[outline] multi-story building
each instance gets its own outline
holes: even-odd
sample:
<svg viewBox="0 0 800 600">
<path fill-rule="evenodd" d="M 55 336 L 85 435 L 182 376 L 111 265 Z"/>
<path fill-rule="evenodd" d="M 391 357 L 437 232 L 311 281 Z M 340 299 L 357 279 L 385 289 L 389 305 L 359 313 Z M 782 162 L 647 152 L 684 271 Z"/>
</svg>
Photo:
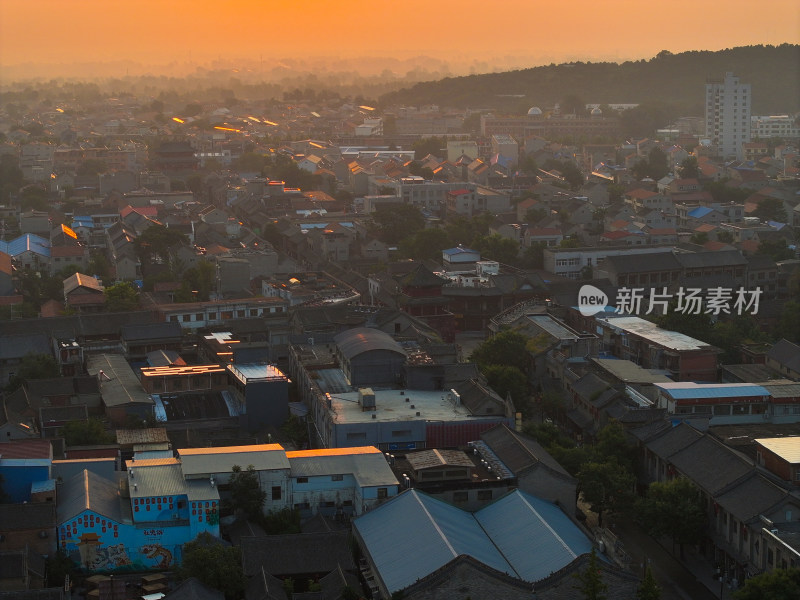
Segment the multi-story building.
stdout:
<svg viewBox="0 0 800 600">
<path fill-rule="evenodd" d="M 800 127 L 793 116 L 787 115 L 772 115 L 770 116 L 752 116 L 750 121 L 751 127 L 751 135 L 753 139 L 780 138 L 784 140 L 793 139 L 800 139 Z"/>
<path fill-rule="evenodd" d="M 706 85 L 706 134 L 717 147 L 719 155 L 725 158 L 735 158 L 741 160 L 743 156 L 743 144 L 751 141 L 751 122 L 750 118 L 751 102 L 751 85 L 740 83 L 739 79 L 731 72 L 727 72 L 723 79 L 708 79 Z"/>
</svg>

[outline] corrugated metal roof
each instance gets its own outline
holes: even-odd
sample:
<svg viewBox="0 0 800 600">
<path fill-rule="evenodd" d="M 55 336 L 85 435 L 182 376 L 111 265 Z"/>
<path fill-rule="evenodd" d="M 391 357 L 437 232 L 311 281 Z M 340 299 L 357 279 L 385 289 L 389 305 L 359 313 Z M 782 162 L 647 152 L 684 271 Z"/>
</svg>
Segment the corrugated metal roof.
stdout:
<svg viewBox="0 0 800 600">
<path fill-rule="evenodd" d="M 383 453 L 376 449 L 370 447 L 371 452 L 360 452 L 353 448 L 339 449 L 339 453 L 329 453 L 323 450 L 323 453 L 310 455 L 308 451 L 292 452 L 286 453 L 291 469 L 291 477 L 303 476 L 307 477 L 346 474 L 352 474 L 359 486 L 366 487 L 399 485 L 398 481 L 384 457 Z"/>
<path fill-rule="evenodd" d="M 211 484 L 209 479 L 185 481 L 180 462 L 174 458 L 126 461 L 129 491 L 131 498 L 136 498 L 186 494 L 191 499 L 212 500 L 219 499 L 219 490 Z"/>
<path fill-rule="evenodd" d="M 591 542 L 583 533 L 556 505 L 516 490 L 473 514 L 412 489 L 403 493 L 389 502 L 355 520 L 354 525 L 365 544 L 380 576 L 390 593 L 403 589 L 450 562 L 461 554 L 467 555 L 497 570 L 530 582 L 538 581 L 567 566 L 579 556 L 591 551 Z"/>
<path fill-rule="evenodd" d="M 46 257 L 50 256 L 51 246 L 49 241 L 35 234 L 25 234 L 9 242 L 0 241 L 0 251 L 15 257 L 27 251 L 31 251 Z"/>
<path fill-rule="evenodd" d="M 700 384 L 692 382 L 681 382 L 679 383 L 655 383 L 654 385 L 674 399 L 717 398 L 741 397 L 756 396 L 770 396 L 769 391 L 764 386 L 749 384 Z"/>
<path fill-rule="evenodd" d="M 182 469 L 185 476 L 202 475 L 231 472 L 234 465 L 240 465 L 243 469 L 252 464 L 256 470 L 290 469 L 290 465 L 283 447 L 278 444 L 264 444 L 262 445 L 239 446 L 212 448 L 179 449 L 178 454 L 182 463 Z"/>
<path fill-rule="evenodd" d="M 406 355 L 399 343 L 394 340 L 390 335 L 380 330 L 366 327 L 356 327 L 345 331 L 335 336 L 334 341 L 337 345 L 342 353 L 348 360 L 362 353 L 375 350 L 385 350 L 395 352 L 399 354 Z"/>
<path fill-rule="evenodd" d="M 754 441 L 788 462 L 793 464 L 800 463 L 800 436 L 789 436 L 777 438 L 763 438 L 755 439 Z"/>
<path fill-rule="evenodd" d="M 354 525 L 365 544 L 379 575 L 390 593 L 403 589 L 443 566 L 462 554 L 466 554 L 499 571 L 515 576 L 515 572 L 488 537 L 472 514 L 412 489 L 405 492 L 378 508 L 363 515 L 354 521 Z"/>
<path fill-rule="evenodd" d="M 136 403 L 153 405 L 153 399 L 147 394 L 130 366 L 122 355 L 114 354 L 105 354 L 101 355 L 90 355 L 87 359 L 87 372 L 91 375 L 98 378 L 100 385 L 100 390 L 103 401 L 107 407 L 121 406 Z M 98 376 L 101 371 L 103 376 Z"/>
<path fill-rule="evenodd" d="M 475 513 L 475 518 L 512 566 L 521 579 L 532 582 L 540 580 L 565 567 L 580 555 L 591 552 L 592 546 L 591 542 L 557 505 L 516 490 Z"/>
<path fill-rule="evenodd" d="M 84 470 L 65 481 L 60 488 L 57 508 L 58 522 L 61 523 L 80 514 L 87 509 L 116 521 L 121 521 L 122 513 L 118 483 L 104 478 L 88 470 Z"/>
</svg>

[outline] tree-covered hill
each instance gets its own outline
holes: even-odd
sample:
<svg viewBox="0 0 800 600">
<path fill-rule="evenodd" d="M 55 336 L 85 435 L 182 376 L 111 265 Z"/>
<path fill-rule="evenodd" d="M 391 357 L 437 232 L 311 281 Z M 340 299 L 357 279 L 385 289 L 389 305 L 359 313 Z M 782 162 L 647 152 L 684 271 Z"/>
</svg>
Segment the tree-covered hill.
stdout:
<svg viewBox="0 0 800 600">
<path fill-rule="evenodd" d="M 623 63 L 570 63 L 506 72 L 452 78 L 416 84 L 412 87 L 389 93 L 381 97 L 381 106 L 437 104 L 442 107 L 461 108 L 493 108 L 503 112 L 523 114 L 532 106 L 550 106 L 571 96 L 593 103 L 663 103 L 678 107 L 683 114 L 703 115 L 704 85 L 709 78 L 723 78 L 726 72 L 734 72 L 742 82 L 752 84 L 752 114 L 782 114 L 800 111 L 800 45 L 783 44 L 779 46 L 764 45 L 740 47 L 718 51 L 695 51 L 673 54 L 665 50 L 650 60 L 631 61 Z"/>
</svg>

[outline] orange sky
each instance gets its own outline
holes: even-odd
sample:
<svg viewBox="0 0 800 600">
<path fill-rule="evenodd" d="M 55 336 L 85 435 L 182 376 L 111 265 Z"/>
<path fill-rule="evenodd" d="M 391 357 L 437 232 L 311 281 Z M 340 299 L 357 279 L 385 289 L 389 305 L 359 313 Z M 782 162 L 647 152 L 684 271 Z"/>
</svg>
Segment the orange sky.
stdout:
<svg viewBox="0 0 800 600">
<path fill-rule="evenodd" d="M 693 49 L 715 50 L 739 45 L 800 43 L 800 2 L 796 0 L 670 0 L 571 0 L 564 2 L 533 0 L 423 0 L 129 0 L 0 0 L 0 64 L 98 62 L 127 59 L 146 64 L 202 62 L 218 58 L 272 58 L 296 55 L 361 56 L 394 56 L 401 58 L 423 54 L 454 61 L 484 60 L 493 63 L 505 56 L 537 57 L 546 62 L 650 58 L 663 49 L 677 52 Z"/>
</svg>

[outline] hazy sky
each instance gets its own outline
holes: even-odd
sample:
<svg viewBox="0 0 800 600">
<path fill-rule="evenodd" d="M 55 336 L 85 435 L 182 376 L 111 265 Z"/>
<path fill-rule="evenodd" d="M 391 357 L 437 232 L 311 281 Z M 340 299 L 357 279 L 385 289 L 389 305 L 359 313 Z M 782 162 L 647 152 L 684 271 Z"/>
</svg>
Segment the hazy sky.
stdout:
<svg viewBox="0 0 800 600">
<path fill-rule="evenodd" d="M 143 64 L 200 63 L 219 58 L 269 60 L 282 57 L 324 55 L 333 57 L 376 56 L 410 57 L 422 54 L 459 62 L 482 60 L 494 63 L 506 56 L 542 57 L 546 61 L 649 59 L 660 51 L 716 50 L 737 45 L 800 43 L 800 2 L 796 0 L 590 0 L 547 1 L 537 0 L 397 0 L 79 0 L 0 0 L 0 65 L 43 64 L 132 60 Z"/>
</svg>

